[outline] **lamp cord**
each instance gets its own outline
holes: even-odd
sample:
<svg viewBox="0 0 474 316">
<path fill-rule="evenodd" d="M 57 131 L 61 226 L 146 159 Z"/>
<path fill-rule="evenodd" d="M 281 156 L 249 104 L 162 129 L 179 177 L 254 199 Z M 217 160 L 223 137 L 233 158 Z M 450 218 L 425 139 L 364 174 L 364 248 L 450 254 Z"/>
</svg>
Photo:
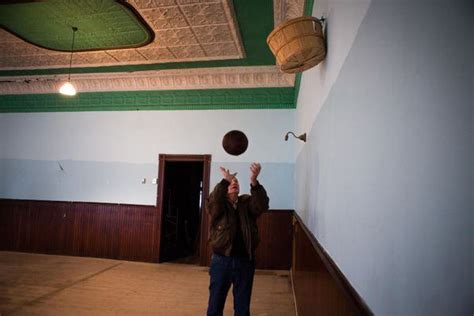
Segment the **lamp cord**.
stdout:
<svg viewBox="0 0 474 316">
<path fill-rule="evenodd" d="M 78 29 L 79 28 L 72 26 L 73 34 L 71 50 L 70 60 L 68 72 L 68 82 L 70 82 L 70 76 L 72 64 L 73 54 L 75 39 L 75 33 Z"/>
</svg>

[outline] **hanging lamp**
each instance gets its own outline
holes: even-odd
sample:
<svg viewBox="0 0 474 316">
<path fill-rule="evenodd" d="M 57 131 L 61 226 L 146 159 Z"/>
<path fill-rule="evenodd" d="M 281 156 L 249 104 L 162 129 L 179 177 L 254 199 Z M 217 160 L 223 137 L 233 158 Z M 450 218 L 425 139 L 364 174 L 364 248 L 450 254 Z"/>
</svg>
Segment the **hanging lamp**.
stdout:
<svg viewBox="0 0 474 316">
<path fill-rule="evenodd" d="M 59 90 L 60 93 L 67 96 L 72 96 L 76 95 L 77 92 L 75 87 L 74 86 L 70 81 L 70 76 L 72 64 L 73 54 L 75 39 L 75 34 L 77 30 L 78 32 L 78 28 L 73 26 L 72 29 L 73 33 L 71 50 L 69 67 L 68 72 L 68 78 L 67 82 L 62 85 Z"/>
</svg>

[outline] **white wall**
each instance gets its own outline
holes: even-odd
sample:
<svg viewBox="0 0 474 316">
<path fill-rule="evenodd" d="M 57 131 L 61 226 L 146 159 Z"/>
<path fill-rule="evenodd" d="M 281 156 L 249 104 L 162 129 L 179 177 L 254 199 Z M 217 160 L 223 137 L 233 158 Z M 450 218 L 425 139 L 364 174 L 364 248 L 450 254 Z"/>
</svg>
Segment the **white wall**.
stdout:
<svg viewBox="0 0 474 316">
<path fill-rule="evenodd" d="M 327 78 L 334 78 L 323 65 L 303 74 L 297 117 L 311 116 L 317 108 L 315 119 L 308 129 L 308 141 L 299 152 L 296 164 L 296 209 L 308 226 L 376 315 L 471 315 L 474 311 L 473 288 L 473 122 L 472 85 L 473 68 L 472 27 L 474 8 L 472 1 L 444 1 L 440 0 L 412 1 L 373 0 L 360 26 L 352 46 L 324 102 L 320 104 Z M 338 7 L 332 14 L 338 15 L 337 10 L 350 10 L 357 4 L 334 0 Z M 352 22 L 339 18 L 340 29 L 351 29 Z M 333 40 L 328 35 L 329 55 L 343 56 L 331 50 Z M 307 123 L 298 118 L 296 129 L 301 130 Z"/>
<path fill-rule="evenodd" d="M 327 56 L 319 65 L 305 72 L 300 85 L 300 91 L 298 96 L 296 122 L 299 132 L 303 133 L 309 131 L 312 127 L 319 111 L 327 98 L 353 43 L 355 37 L 362 21 L 369 7 L 371 0 L 316 0 L 313 7 L 313 16 L 326 18 L 324 30 L 327 42 Z M 297 155 L 303 147 L 303 143 L 299 143 L 296 153 Z"/>
<path fill-rule="evenodd" d="M 294 110 L 225 110 L 219 111 L 175 111 L 32 113 L 0 114 L 0 197 L 7 198 L 107 202 L 155 205 L 156 199 L 156 186 L 151 184 L 151 179 L 158 176 L 158 154 L 212 154 L 211 179 L 219 177 L 218 166 L 227 164 L 245 171 L 251 162 L 258 161 L 263 164 L 261 179 L 270 194 L 272 208 L 294 208 L 293 189 L 293 142 L 285 142 L 283 138 L 286 132 L 294 128 Z M 237 157 L 226 154 L 221 145 L 223 135 L 231 129 L 243 130 L 249 140 L 249 147 L 245 153 Z M 141 184 L 141 178 L 147 178 L 147 184 Z M 284 186 L 292 188 L 283 190 Z"/>
</svg>

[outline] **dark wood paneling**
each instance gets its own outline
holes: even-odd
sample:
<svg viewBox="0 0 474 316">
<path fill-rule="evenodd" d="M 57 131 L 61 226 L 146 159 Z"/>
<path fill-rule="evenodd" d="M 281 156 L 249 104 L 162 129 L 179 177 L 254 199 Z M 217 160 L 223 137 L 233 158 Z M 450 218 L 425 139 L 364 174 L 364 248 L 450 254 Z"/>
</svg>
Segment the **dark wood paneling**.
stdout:
<svg viewBox="0 0 474 316">
<path fill-rule="evenodd" d="M 128 205 L 95 203 L 10 200 L 0 199 L 0 249 L 5 250 L 52 254 L 98 257 L 138 261 L 153 262 L 153 232 L 156 214 L 156 208 L 152 206 Z"/>
<path fill-rule="evenodd" d="M 293 230 L 292 221 L 293 211 L 289 210 L 271 210 L 261 215 L 257 222 L 259 231 L 260 243 L 256 252 L 256 260 L 257 268 L 262 269 L 268 269 L 289 270 L 291 266 L 292 246 L 292 238 Z"/>
<path fill-rule="evenodd" d="M 295 213 L 294 237 L 294 247 L 292 271 L 293 283 L 297 308 L 299 316 L 312 315 L 338 316 L 363 315 L 373 315 L 373 314 L 336 265 L 319 243 L 313 235 L 306 227 L 299 217 Z"/>
<path fill-rule="evenodd" d="M 159 235 L 159 208 L 151 206 L 74 202 L 16 200 L 0 199 L 0 250 L 19 251 L 52 254 L 108 258 L 149 262 L 157 262 L 158 254 L 157 239 Z M 261 216 L 258 220 L 258 224 L 261 241 L 256 254 L 257 268 L 264 269 L 289 269 L 291 265 L 292 241 L 292 210 L 271 210 Z M 206 221 L 203 225 L 202 242 L 205 246 L 203 250 L 208 252 L 207 241 L 207 215 Z M 208 259 L 206 255 L 204 264 L 208 264 Z"/>
</svg>

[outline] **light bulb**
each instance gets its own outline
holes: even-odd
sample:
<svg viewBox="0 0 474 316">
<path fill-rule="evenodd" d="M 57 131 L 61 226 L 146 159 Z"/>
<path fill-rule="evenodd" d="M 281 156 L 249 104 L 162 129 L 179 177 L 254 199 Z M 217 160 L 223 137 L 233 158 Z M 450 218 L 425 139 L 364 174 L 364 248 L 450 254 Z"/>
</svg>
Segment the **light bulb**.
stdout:
<svg viewBox="0 0 474 316">
<path fill-rule="evenodd" d="M 60 87 L 59 92 L 64 95 L 68 96 L 72 96 L 76 95 L 76 89 L 70 82 L 66 82 Z"/>
</svg>

